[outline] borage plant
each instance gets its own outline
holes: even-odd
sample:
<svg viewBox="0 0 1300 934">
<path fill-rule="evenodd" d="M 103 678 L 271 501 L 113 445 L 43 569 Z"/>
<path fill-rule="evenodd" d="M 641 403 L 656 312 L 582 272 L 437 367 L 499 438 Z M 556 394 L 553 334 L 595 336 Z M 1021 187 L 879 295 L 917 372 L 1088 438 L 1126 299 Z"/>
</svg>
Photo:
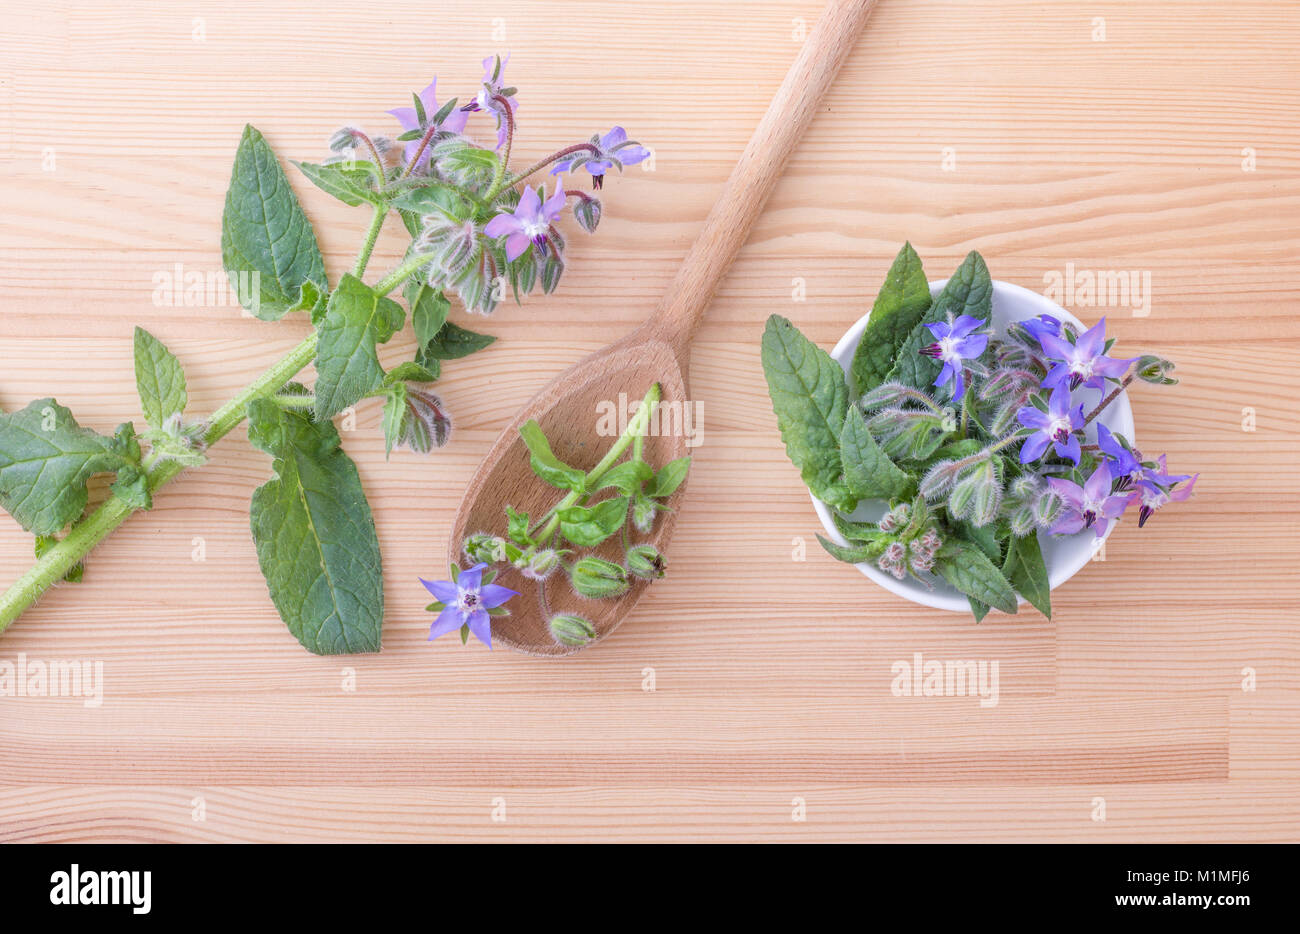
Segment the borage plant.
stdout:
<svg viewBox="0 0 1300 934">
<path fill-rule="evenodd" d="M 48 397 L 0 417 L 0 503 L 35 539 L 36 564 L 0 597 L 0 632 L 56 582 L 80 580 L 87 553 L 135 511 L 151 508 L 156 491 L 186 468 L 203 465 L 213 446 L 247 417 L 250 442 L 272 457 L 275 476 L 252 495 L 250 526 L 273 603 L 295 637 L 312 653 L 372 652 L 380 649 L 383 612 L 382 568 L 374 522 L 354 464 L 343 451 L 331 418 L 367 398 L 381 400 L 386 449 L 400 444 L 424 453 L 447 442 L 449 414 L 430 388 L 444 363 L 485 347 L 494 340 L 448 321 L 451 295 L 470 311 L 489 314 L 506 295 L 555 290 L 565 267 L 565 241 L 555 224 L 570 203 L 579 226 L 591 233 L 600 221 L 601 203 L 588 192 L 565 189 L 563 177 L 534 179 L 548 167 L 585 168 L 599 187 L 605 173 L 649 156 L 619 128 L 563 149 L 516 173 L 508 164 L 515 131 L 515 88 L 505 86 L 501 59 L 488 58 L 480 91 L 463 107 L 454 99 L 438 105 L 434 83 L 413 97 L 413 106 L 390 111 L 405 131 L 393 141 L 349 127 L 332 135 L 329 160 L 297 166 L 317 186 L 350 206 L 370 205 L 373 214 L 354 266 L 330 287 L 315 234 L 270 146 L 256 129 L 247 126 L 236 153 L 223 219 L 222 259 L 242 305 L 268 322 L 299 311 L 309 314 L 313 332 L 281 360 L 208 417 L 188 417 L 186 383 L 180 363 L 156 338 L 137 327 L 134 340 L 136 378 L 146 430 L 125 422 L 109 437 L 79 425 L 69 410 Z M 395 212 L 412 238 L 402 262 L 371 284 L 363 280 L 381 228 Z M 415 356 L 385 371 L 376 350 L 406 326 L 408 313 L 416 341 Z M 464 132 L 474 112 L 494 121 L 495 146 L 480 146 Z M 115 475 L 107 499 L 87 514 L 89 479 L 98 473 Z M 292 379 L 314 361 L 318 378 L 310 391 Z M 401 288 L 407 307 L 389 296 Z"/>
<path fill-rule="evenodd" d="M 850 563 L 872 562 L 899 580 L 910 576 L 931 587 L 935 574 L 966 595 L 977 621 L 992 607 L 1015 614 L 1018 593 L 1050 618 L 1049 580 L 1037 534 L 1069 535 L 1091 530 L 1099 539 L 1130 505 L 1138 508 L 1140 527 L 1163 505 L 1189 497 L 1197 476 L 1169 474 L 1164 456 L 1147 459 L 1124 437 L 1099 424 L 1094 442 L 1084 430 L 1134 381 L 1171 385 L 1172 362 L 1151 354 L 1123 360 L 1112 357 L 1104 320 L 1082 332 L 1049 314 L 1014 324 L 998 337 L 991 331 L 992 283 L 983 259 L 973 251 L 933 301 L 919 258 L 908 243 L 898 255 L 875 302 L 846 379 L 840 366 L 781 316 L 770 316 L 762 342 L 763 367 L 786 451 L 815 497 L 833 507 L 835 524 L 850 546 L 818 538 L 832 556 Z M 855 522 L 845 517 L 867 500 L 886 500 L 888 510 L 878 522 Z"/>
<path fill-rule="evenodd" d="M 491 617 L 509 614 L 503 604 L 519 592 L 492 583 L 499 571 L 510 571 L 521 577 L 520 586 L 531 585 L 553 640 L 566 647 L 584 647 L 597 637 L 596 628 L 584 615 L 551 612 L 546 589 L 548 580 L 559 571 L 577 596 L 589 599 L 615 599 L 626 594 L 634 578 L 656 581 L 665 575 L 666 560 L 652 544 L 631 542 L 629 528 L 648 536 L 667 499 L 684 482 L 691 462 L 688 455 L 655 468 L 644 459 L 644 442 L 660 398 L 661 386 L 653 384 L 618 438 L 590 472 L 560 462 L 540 426 L 530 419 L 519 430 L 528 451 L 532 470 L 540 480 L 564 492 L 544 515 L 536 520 L 506 504 L 502 535 L 481 530 L 466 537 L 460 547 L 474 566 L 463 571 L 453 562 L 450 581 L 421 581 L 436 599 L 427 609 L 437 614 L 428 638 L 459 630 L 463 643 L 472 634 L 491 647 Z M 617 534 L 620 538 L 622 561 L 612 561 L 594 552 Z M 493 588 L 490 593 L 481 586 L 484 581 Z"/>
</svg>

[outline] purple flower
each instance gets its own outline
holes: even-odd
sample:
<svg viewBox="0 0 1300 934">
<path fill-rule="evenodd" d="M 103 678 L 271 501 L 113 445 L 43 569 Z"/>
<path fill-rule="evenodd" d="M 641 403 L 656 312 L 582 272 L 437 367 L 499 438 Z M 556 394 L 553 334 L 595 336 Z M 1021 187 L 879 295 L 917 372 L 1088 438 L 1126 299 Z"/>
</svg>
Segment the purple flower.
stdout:
<svg viewBox="0 0 1300 934">
<path fill-rule="evenodd" d="M 429 592 L 444 606 L 431 627 L 429 641 L 453 631 L 465 628 L 491 649 L 491 631 L 489 610 L 501 606 L 518 592 L 499 585 L 482 583 L 482 573 L 487 564 L 481 563 L 457 573 L 453 568 L 454 581 L 431 581 L 420 579 Z"/>
<path fill-rule="evenodd" d="M 495 216 L 484 228 L 484 232 L 489 238 L 506 237 L 506 253 L 508 260 L 513 261 L 525 252 L 531 243 L 536 244 L 544 253 L 546 245 L 546 236 L 552 224 L 557 220 L 565 205 L 566 197 L 562 179 L 557 179 L 553 195 L 544 202 L 545 190 L 544 185 L 535 190 L 530 186 L 525 188 L 512 214 L 502 213 Z"/>
<path fill-rule="evenodd" d="M 397 108 L 386 112 L 395 117 L 406 131 L 417 130 L 425 131 L 431 126 L 429 122 L 421 123 L 416 110 L 413 106 Z M 459 133 L 465 128 L 468 117 L 462 110 L 453 109 L 437 126 L 436 132 Z M 432 121 L 440 109 L 435 93 L 437 77 L 418 95 L 426 113 L 426 121 Z M 407 141 L 404 148 L 405 159 L 408 163 L 413 158 L 420 145 L 420 139 Z M 420 164 L 425 163 L 429 157 L 431 146 L 426 146 L 420 157 Z"/>
<path fill-rule="evenodd" d="M 593 177 L 593 186 L 598 189 L 602 188 L 604 174 L 612 167 L 617 166 L 621 171 L 623 167 L 639 163 L 649 157 L 651 151 L 628 139 L 626 132 L 621 126 L 616 126 L 603 136 L 596 135 L 591 138 L 591 144 L 598 152 L 583 151 L 570 159 L 557 163 L 550 174 L 557 174 L 581 167 L 585 168 Z"/>
<path fill-rule="evenodd" d="M 962 315 L 953 320 L 925 325 L 937 340 L 919 350 L 922 354 L 942 361 L 944 365 L 933 385 L 940 386 L 953 380 L 953 399 L 960 399 L 964 392 L 964 361 L 979 357 L 987 347 L 988 334 L 972 334 L 975 329 L 984 325 L 986 320 L 966 315 Z"/>
<path fill-rule="evenodd" d="M 1182 502 L 1190 497 L 1199 474 L 1191 475 L 1170 476 L 1165 471 L 1165 457 L 1161 455 L 1159 472 L 1151 471 L 1152 477 L 1161 477 L 1170 482 L 1165 485 L 1151 479 L 1137 480 L 1127 505 L 1140 505 L 1139 516 L 1139 527 L 1142 527 L 1155 511 L 1171 502 Z M 1176 489 L 1171 489 L 1172 484 L 1188 480 Z"/>
<path fill-rule="evenodd" d="M 1040 345 L 1049 359 L 1056 362 L 1041 384 L 1046 388 L 1055 388 L 1068 382 L 1071 391 L 1082 385 L 1098 389 L 1104 389 L 1106 377 L 1118 379 L 1124 375 L 1135 358 L 1120 360 L 1105 356 L 1105 317 L 1096 325 L 1081 334 L 1074 344 L 1059 336 L 1042 332 L 1038 337 Z"/>
<path fill-rule="evenodd" d="M 1041 343 L 1042 335 L 1059 336 L 1061 332 L 1061 321 L 1052 315 L 1044 314 L 1037 317 L 1023 320 L 1019 322 L 1020 326 L 1032 337 Z"/>
<path fill-rule="evenodd" d="M 1074 431 L 1083 427 L 1084 420 L 1082 403 L 1070 409 L 1070 392 L 1061 386 L 1052 391 L 1046 413 L 1033 406 L 1025 406 L 1018 411 L 1017 416 L 1021 424 L 1036 431 L 1021 444 L 1020 463 L 1025 464 L 1038 460 L 1051 444 L 1058 456 L 1071 460 L 1076 466 L 1080 463 L 1081 448 Z"/>
<path fill-rule="evenodd" d="M 1112 521 L 1120 516 L 1128 505 L 1128 500 L 1124 495 L 1111 495 L 1112 477 L 1108 461 L 1101 461 L 1082 487 L 1064 478 L 1051 477 L 1047 480 L 1049 487 L 1062 498 L 1062 512 L 1049 531 L 1053 534 L 1074 534 L 1085 528 L 1092 528 L 1099 539 L 1105 535 Z"/>
<path fill-rule="evenodd" d="M 510 133 L 506 110 L 512 115 L 518 108 L 518 102 L 514 99 L 513 90 L 504 86 L 503 71 L 510 58 L 508 53 L 504 61 L 498 56 L 490 56 L 483 59 L 484 70 L 483 87 L 478 93 L 474 101 L 461 109 L 465 111 L 481 111 L 495 115 L 497 119 L 498 136 L 497 149 L 501 148 Z"/>
<path fill-rule="evenodd" d="M 1098 423 L 1098 444 L 1101 451 L 1112 460 L 1111 471 L 1116 480 L 1117 489 L 1123 491 L 1141 476 L 1142 466 L 1140 460 L 1140 452 L 1129 449 L 1114 436 L 1106 425 Z"/>
</svg>

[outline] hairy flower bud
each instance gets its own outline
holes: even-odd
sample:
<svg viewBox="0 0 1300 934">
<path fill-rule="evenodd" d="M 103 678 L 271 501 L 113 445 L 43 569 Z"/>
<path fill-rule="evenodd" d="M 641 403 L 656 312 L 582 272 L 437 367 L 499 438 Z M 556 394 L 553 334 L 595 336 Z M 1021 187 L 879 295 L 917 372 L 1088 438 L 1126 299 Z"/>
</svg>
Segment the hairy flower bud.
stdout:
<svg viewBox="0 0 1300 934">
<path fill-rule="evenodd" d="M 652 580 L 662 578 L 665 572 L 666 562 L 660 552 L 653 545 L 645 544 L 633 545 L 627 550 L 625 558 L 628 571 L 633 575 L 640 578 Z"/>
<path fill-rule="evenodd" d="M 1053 490 L 1048 489 L 1033 503 L 1033 512 L 1034 518 L 1038 525 L 1046 527 L 1054 523 L 1062 507 L 1062 500 L 1059 494 Z"/>
<path fill-rule="evenodd" d="M 462 548 L 467 558 L 474 563 L 493 563 L 505 560 L 505 540 L 498 536 L 492 536 L 485 533 L 474 533 L 467 537 L 462 544 Z"/>
<path fill-rule="evenodd" d="M 1167 375 L 1175 369 L 1175 364 L 1170 360 L 1154 355 L 1145 355 L 1138 358 L 1136 374 L 1138 378 L 1149 383 L 1160 385 L 1171 385 L 1176 384 L 1178 380 Z"/>
<path fill-rule="evenodd" d="M 602 203 L 597 199 L 586 196 L 579 199 L 573 209 L 574 218 L 582 229 L 588 233 L 593 233 L 598 225 L 602 215 Z"/>
<path fill-rule="evenodd" d="M 649 534 L 653 528 L 655 517 L 658 511 L 658 507 L 655 501 L 648 497 L 638 495 L 633 501 L 631 513 L 634 527 L 643 534 Z"/>
<path fill-rule="evenodd" d="M 546 549 L 537 552 L 530 556 L 526 564 L 521 570 L 524 576 L 534 580 L 545 580 L 559 567 L 560 561 L 558 553 L 552 549 Z"/>
<path fill-rule="evenodd" d="M 592 556 L 587 556 L 577 561 L 570 573 L 572 586 L 579 595 L 595 599 L 619 597 L 629 589 L 626 570 L 621 566 L 606 560 Z"/>
<path fill-rule="evenodd" d="M 1027 536 L 1038 524 L 1032 506 L 1025 506 L 1015 510 L 1011 515 L 1009 522 L 1012 533 L 1018 537 Z"/>
<path fill-rule="evenodd" d="M 596 632 L 592 623 L 583 617 L 571 614 L 560 614 L 551 618 L 549 625 L 551 635 L 559 644 L 573 647 L 587 645 L 596 638 Z"/>
</svg>

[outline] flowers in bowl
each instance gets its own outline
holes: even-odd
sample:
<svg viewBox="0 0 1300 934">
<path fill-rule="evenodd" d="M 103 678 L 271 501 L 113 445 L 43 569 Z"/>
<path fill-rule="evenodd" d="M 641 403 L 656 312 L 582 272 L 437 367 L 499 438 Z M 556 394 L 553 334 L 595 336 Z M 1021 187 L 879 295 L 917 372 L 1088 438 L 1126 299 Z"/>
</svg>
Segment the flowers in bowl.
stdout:
<svg viewBox="0 0 1300 934">
<path fill-rule="evenodd" d="M 1100 540 L 1127 509 L 1136 508 L 1140 527 L 1162 506 L 1190 497 L 1197 476 L 1169 473 L 1164 456 L 1147 459 L 1125 435 L 1097 420 L 1135 380 L 1170 386 L 1173 363 L 1158 356 L 1119 357 L 1106 337 L 1104 319 L 1086 330 L 1067 316 L 1044 314 L 994 328 L 993 284 L 983 259 L 973 251 L 933 298 L 918 255 L 906 244 L 892 265 L 846 371 L 781 316 L 770 316 L 761 346 L 764 371 L 786 450 L 814 497 L 823 503 L 842 542 L 818 539 L 837 559 L 878 569 L 877 579 L 915 582 L 929 589 L 940 579 L 964 595 L 977 621 L 992 607 L 1014 614 L 1019 595 L 1050 617 L 1052 576 L 1042 547 L 1058 537 L 1089 535 Z M 859 503 L 874 503 L 884 515 L 874 522 L 854 518 Z"/>
</svg>

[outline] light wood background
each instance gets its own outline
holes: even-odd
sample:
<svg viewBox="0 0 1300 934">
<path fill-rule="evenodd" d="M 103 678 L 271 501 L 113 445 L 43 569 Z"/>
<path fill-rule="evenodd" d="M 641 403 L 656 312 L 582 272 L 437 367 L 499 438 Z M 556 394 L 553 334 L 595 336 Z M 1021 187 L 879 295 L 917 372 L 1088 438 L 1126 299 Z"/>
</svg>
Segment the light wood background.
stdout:
<svg viewBox="0 0 1300 934">
<path fill-rule="evenodd" d="M 655 840 L 1280 841 L 1300 838 L 1300 636 L 1297 632 L 1297 284 L 1300 280 L 1300 15 L 1292 2 L 1078 2 L 883 0 L 711 311 L 695 348 L 691 374 L 705 428 L 666 578 L 604 645 L 560 663 L 425 638 L 429 621 L 417 575 L 440 574 L 447 529 L 469 473 L 512 412 L 561 367 L 631 329 L 655 303 L 796 51 L 799 22 L 816 19 L 818 0 L 521 3 L 6 2 L 0 29 L 0 407 L 51 393 L 99 430 L 135 416 L 130 329 L 145 325 L 184 361 L 194 412 L 209 412 L 304 335 L 305 322 L 257 323 L 229 307 L 157 308 L 151 277 L 172 269 L 219 271 L 219 223 L 232 154 L 245 120 L 259 126 L 284 158 L 319 159 L 331 129 L 348 122 L 391 131 L 386 115 L 437 72 L 443 94 L 472 94 L 483 55 L 508 48 L 520 99 L 520 159 L 621 123 L 657 151 L 655 170 L 610 179 L 600 235 L 572 234 L 571 269 L 558 293 L 468 324 L 501 336 L 488 352 L 447 366 L 440 390 L 457 420 L 452 446 L 426 460 L 402 451 L 385 464 L 376 407 L 363 407 L 346 439 L 375 505 L 388 580 L 382 655 L 313 658 L 290 637 L 271 607 L 248 534 L 247 501 L 270 467 L 239 431 L 93 554 L 82 585 L 60 587 L 0 638 L 0 658 L 102 660 L 105 702 L 0 697 L 0 839 L 15 841 Z M 932 277 L 945 276 L 970 248 L 981 249 L 996 277 L 1041 290 L 1045 271 L 1076 268 L 1150 272 L 1151 312 L 1076 306 L 1088 322 L 1104 313 L 1126 349 L 1159 349 L 1178 360 L 1181 386 L 1133 393 L 1141 447 L 1202 476 L 1195 499 L 1139 529 L 1125 521 L 1099 561 L 1053 595 L 1057 618 L 990 616 L 982 625 L 899 601 L 819 550 L 809 498 L 782 452 L 758 363 L 758 339 L 767 314 L 782 312 L 827 348 L 864 311 L 902 240 L 916 244 Z M 1000 661 L 1000 704 L 982 709 L 974 698 L 893 697 L 890 664 L 924 657 Z M 294 178 L 336 276 L 349 264 L 366 217 Z M 29 562 L 30 538 L 0 518 L 0 580 L 11 581 Z M 394 263 L 403 244 L 394 228 L 382 239 L 374 269 Z M 410 332 L 384 349 L 386 363 L 411 353 Z"/>
</svg>

